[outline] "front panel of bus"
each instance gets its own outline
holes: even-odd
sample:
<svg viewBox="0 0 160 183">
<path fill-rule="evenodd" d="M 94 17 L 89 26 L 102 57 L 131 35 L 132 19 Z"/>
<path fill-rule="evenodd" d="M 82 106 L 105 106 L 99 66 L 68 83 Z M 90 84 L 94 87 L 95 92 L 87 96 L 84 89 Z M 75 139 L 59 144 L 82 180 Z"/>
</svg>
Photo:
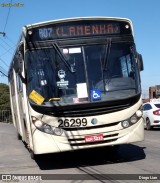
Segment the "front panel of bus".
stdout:
<svg viewBox="0 0 160 183">
<path fill-rule="evenodd" d="M 130 23 L 126 21 L 96 20 L 81 20 L 42 26 L 27 30 L 27 48 L 25 54 L 25 68 L 27 84 L 26 84 L 32 130 L 33 135 L 34 151 L 36 154 L 65 151 L 69 150 L 127 143 L 143 140 L 143 124 L 141 108 L 141 93 L 140 78 L 137 60 L 137 54 L 133 38 L 132 29 Z"/>
</svg>

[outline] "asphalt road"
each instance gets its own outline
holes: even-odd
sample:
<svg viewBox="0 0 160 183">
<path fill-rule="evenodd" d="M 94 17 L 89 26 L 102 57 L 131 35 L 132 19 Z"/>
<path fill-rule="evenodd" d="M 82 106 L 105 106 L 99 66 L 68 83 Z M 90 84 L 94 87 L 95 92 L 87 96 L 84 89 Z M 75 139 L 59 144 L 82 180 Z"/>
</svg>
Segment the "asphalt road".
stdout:
<svg viewBox="0 0 160 183">
<path fill-rule="evenodd" d="M 103 148 L 61 153 L 59 154 L 50 154 L 39 156 L 36 160 L 32 160 L 28 151 L 23 142 L 18 140 L 16 136 L 16 131 L 12 124 L 0 123 L 0 173 L 9 175 L 20 174 L 36 174 L 40 175 L 44 174 L 48 177 L 50 176 L 45 174 L 49 174 L 52 176 L 47 179 L 60 179 L 58 180 L 52 180 L 18 181 L 23 183 L 27 182 L 29 183 L 34 182 L 38 183 L 57 182 L 83 183 L 84 182 L 108 182 L 119 183 L 126 182 L 124 183 L 137 182 L 160 182 L 160 180 L 156 180 L 157 176 L 160 172 L 160 128 L 153 129 L 152 131 L 145 131 L 145 141 L 133 144 L 121 145 L 117 153 L 114 153 L 107 148 Z M 152 175 L 154 176 L 148 178 L 151 180 L 147 180 L 149 175 Z M 9 182 L 17 182 L 15 179 Z M 134 176 L 138 177 L 137 180 Z"/>
</svg>

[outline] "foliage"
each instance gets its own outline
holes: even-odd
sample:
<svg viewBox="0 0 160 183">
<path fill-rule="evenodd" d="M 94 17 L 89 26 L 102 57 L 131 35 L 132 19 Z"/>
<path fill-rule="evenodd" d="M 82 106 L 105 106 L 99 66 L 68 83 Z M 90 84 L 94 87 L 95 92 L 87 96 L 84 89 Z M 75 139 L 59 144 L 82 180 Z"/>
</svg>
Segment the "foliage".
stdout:
<svg viewBox="0 0 160 183">
<path fill-rule="evenodd" d="M 10 104 L 9 91 L 9 86 L 6 84 L 0 83 L 0 108 L 1 110 L 4 106 L 6 110 L 6 108 L 10 108 Z"/>
<path fill-rule="evenodd" d="M 9 92 L 9 86 L 6 84 L 0 83 L 0 122 L 12 122 L 11 115 L 10 103 Z"/>
</svg>

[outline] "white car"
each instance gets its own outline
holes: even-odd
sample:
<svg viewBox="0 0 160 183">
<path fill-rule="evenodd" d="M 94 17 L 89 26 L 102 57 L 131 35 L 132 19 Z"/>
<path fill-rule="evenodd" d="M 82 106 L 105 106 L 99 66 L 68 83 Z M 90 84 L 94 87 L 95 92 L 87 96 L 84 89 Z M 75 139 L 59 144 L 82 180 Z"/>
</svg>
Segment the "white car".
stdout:
<svg viewBox="0 0 160 183">
<path fill-rule="evenodd" d="M 143 104 L 143 113 L 144 123 L 144 127 L 148 130 L 149 130 L 156 126 L 160 126 L 160 99 L 156 99 L 152 100 L 149 102 Z"/>
</svg>

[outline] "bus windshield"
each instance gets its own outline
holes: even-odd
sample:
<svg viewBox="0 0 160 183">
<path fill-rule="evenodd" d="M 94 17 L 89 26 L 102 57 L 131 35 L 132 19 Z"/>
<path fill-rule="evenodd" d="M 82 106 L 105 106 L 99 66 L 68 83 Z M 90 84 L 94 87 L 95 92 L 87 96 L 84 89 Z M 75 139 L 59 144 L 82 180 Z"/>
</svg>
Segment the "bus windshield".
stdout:
<svg viewBox="0 0 160 183">
<path fill-rule="evenodd" d="M 65 46 L 55 49 L 55 47 L 34 49 L 26 52 L 26 59 L 27 85 L 27 91 L 28 97 L 33 90 L 35 91 L 45 99 L 42 105 L 50 105 L 50 101 L 55 98 L 59 98 L 58 102 L 60 106 L 69 105 L 74 105 L 84 103 L 101 102 L 122 99 L 133 96 L 140 92 L 140 87 L 138 69 L 136 64 L 136 60 L 135 55 L 133 50 L 134 46 L 133 43 L 118 42 L 110 44 L 112 43 L 101 44 Z"/>
</svg>

